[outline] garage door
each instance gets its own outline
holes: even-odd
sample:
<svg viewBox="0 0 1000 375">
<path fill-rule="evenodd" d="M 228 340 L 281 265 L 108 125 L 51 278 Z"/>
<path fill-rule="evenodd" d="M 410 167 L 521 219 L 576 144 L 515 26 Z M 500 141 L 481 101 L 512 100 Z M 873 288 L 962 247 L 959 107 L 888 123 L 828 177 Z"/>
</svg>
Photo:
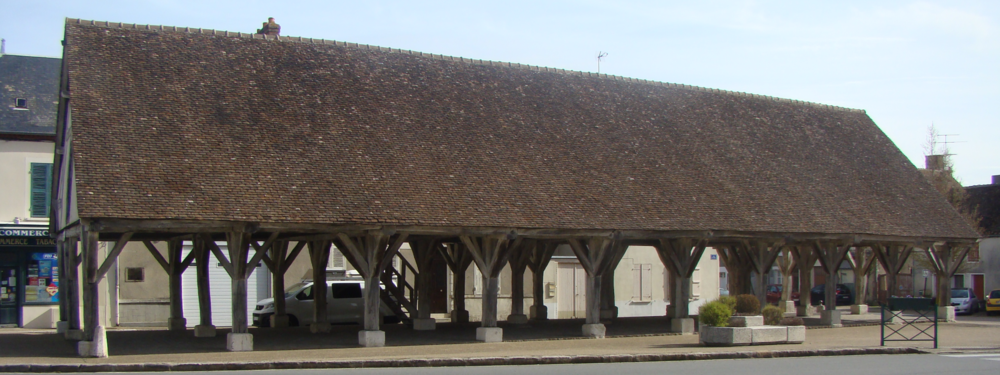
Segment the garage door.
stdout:
<svg viewBox="0 0 1000 375">
<path fill-rule="evenodd" d="M 222 265 L 212 254 L 209 258 L 209 277 L 213 324 L 218 327 L 230 327 L 232 323 L 232 305 L 231 278 Z M 182 279 L 183 309 L 188 328 L 200 324 L 200 315 L 198 299 L 196 266 L 193 262 L 190 267 L 185 270 Z M 257 301 L 269 297 L 269 271 L 260 263 L 252 272 L 248 280 L 247 293 L 247 321 L 252 322 L 251 314 Z M 191 243 L 186 243 L 182 251 L 182 256 L 186 257 L 191 250 Z M 228 255 L 226 242 L 217 243 L 223 254 Z M 251 247 L 249 258 L 254 257 L 255 251 Z"/>
</svg>

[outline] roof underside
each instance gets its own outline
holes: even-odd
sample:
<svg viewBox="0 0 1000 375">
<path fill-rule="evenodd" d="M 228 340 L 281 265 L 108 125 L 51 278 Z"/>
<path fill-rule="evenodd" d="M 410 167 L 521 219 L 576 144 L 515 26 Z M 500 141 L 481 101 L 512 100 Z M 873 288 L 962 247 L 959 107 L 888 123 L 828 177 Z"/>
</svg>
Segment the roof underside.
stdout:
<svg viewBox="0 0 1000 375">
<path fill-rule="evenodd" d="M 72 86 L 74 156 L 81 218 L 225 220 L 283 223 L 371 224 L 581 229 L 712 230 L 837 233 L 971 238 L 976 235 L 867 116 L 859 111 L 722 92 L 472 63 L 353 47 L 173 32 L 131 30 L 68 24 L 66 54 Z"/>
</svg>

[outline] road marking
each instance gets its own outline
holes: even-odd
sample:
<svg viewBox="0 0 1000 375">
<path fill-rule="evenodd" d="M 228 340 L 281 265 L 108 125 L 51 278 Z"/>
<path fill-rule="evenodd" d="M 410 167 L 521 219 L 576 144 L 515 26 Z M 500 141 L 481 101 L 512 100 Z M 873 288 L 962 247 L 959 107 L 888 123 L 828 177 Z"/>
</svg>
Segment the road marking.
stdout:
<svg viewBox="0 0 1000 375">
<path fill-rule="evenodd" d="M 1000 353 L 996 354 L 967 354 L 945 355 L 941 355 L 945 357 L 958 358 L 963 358 L 986 357 L 1000 357 Z M 1000 358 L 983 358 L 985 359 L 996 360 L 1000 360 Z"/>
</svg>

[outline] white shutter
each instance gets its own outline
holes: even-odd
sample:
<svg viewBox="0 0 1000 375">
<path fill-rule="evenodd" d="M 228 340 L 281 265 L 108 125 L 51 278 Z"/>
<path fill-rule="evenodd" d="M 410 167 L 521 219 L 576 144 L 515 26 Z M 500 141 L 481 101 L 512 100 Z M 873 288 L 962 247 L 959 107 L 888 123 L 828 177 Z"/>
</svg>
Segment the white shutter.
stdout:
<svg viewBox="0 0 1000 375">
<path fill-rule="evenodd" d="M 699 299 L 701 295 L 702 290 L 701 285 L 701 275 L 700 268 L 696 268 L 692 275 L 691 280 L 691 297 L 694 299 Z"/>
<path fill-rule="evenodd" d="M 225 269 L 213 254 L 209 256 L 209 268 L 208 266 L 213 325 L 219 327 L 232 327 L 232 280 Z M 189 328 L 200 324 L 200 312 L 198 298 L 196 264 L 192 262 L 182 275 L 183 312 Z M 247 322 L 252 323 L 252 312 L 258 300 L 258 292 L 261 280 L 267 280 L 263 272 L 259 272 L 263 267 L 259 264 L 248 277 L 247 296 Z M 193 247 L 186 241 L 182 250 L 182 257 L 186 257 Z M 224 255 L 228 255 L 226 242 L 218 242 L 217 244 Z M 251 247 L 248 259 L 254 256 L 255 250 Z"/>
<path fill-rule="evenodd" d="M 642 301 L 647 302 L 652 300 L 651 265 L 650 263 L 642 264 L 642 269 L 641 282 Z"/>
<path fill-rule="evenodd" d="M 632 293 L 632 301 L 642 301 L 642 264 L 633 264 L 632 271 L 633 284 Z"/>
</svg>

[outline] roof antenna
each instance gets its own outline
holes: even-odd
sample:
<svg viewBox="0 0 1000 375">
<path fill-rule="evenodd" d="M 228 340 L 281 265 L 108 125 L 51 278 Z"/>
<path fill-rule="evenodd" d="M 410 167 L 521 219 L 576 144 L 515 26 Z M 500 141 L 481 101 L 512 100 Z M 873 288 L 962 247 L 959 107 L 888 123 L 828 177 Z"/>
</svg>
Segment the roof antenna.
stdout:
<svg viewBox="0 0 1000 375">
<path fill-rule="evenodd" d="M 600 64 L 603 58 L 609 55 L 608 54 L 608 53 L 600 51 L 599 51 L 596 57 L 597 61 L 597 73 L 600 74 Z"/>
</svg>

